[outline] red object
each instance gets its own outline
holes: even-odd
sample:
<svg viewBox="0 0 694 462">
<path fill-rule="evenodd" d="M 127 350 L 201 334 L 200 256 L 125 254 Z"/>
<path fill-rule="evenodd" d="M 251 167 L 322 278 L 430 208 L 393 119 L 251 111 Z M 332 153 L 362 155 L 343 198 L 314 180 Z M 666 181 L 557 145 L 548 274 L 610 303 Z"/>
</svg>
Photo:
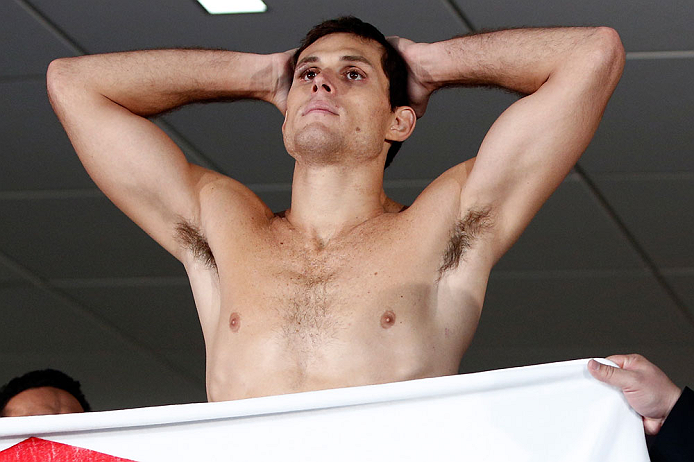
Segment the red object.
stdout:
<svg viewBox="0 0 694 462">
<path fill-rule="evenodd" d="M 112 456 L 86 449 L 55 442 L 34 437 L 31 437 L 3 451 L 0 451 L 0 462 L 136 462 L 131 460 Z"/>
</svg>

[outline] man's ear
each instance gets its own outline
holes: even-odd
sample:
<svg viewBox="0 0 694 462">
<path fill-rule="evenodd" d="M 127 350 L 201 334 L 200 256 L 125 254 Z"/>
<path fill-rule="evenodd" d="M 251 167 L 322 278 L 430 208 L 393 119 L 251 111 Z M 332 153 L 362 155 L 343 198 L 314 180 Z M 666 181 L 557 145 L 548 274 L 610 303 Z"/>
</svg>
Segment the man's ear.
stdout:
<svg viewBox="0 0 694 462">
<path fill-rule="evenodd" d="M 390 127 L 385 138 L 390 141 L 404 141 L 410 136 L 416 124 L 416 113 L 410 106 L 399 106 L 394 111 L 394 116 Z"/>
</svg>

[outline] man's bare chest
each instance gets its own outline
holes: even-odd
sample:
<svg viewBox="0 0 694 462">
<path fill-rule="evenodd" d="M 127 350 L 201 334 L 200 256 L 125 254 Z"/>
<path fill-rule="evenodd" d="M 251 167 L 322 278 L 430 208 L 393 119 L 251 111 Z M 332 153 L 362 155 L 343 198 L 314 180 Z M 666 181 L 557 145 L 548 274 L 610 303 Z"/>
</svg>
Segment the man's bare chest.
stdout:
<svg viewBox="0 0 694 462">
<path fill-rule="evenodd" d="M 381 239 L 367 235 L 359 235 L 328 244 L 323 249 L 284 234 L 274 239 L 258 239 L 228 255 L 218 255 L 220 281 L 226 281 L 219 289 L 233 291 L 238 299 L 240 294 L 265 304 L 270 304 L 293 315 L 299 308 L 317 315 L 324 312 L 338 311 L 346 306 L 356 308 L 361 306 L 386 304 L 393 294 L 387 292 L 398 286 L 402 288 L 417 281 L 421 284 L 429 278 L 429 284 L 434 282 L 434 273 L 427 274 L 421 261 L 401 243 Z"/>
<path fill-rule="evenodd" d="M 395 222 L 389 226 L 355 232 L 318 246 L 290 232 L 270 233 L 259 231 L 237 236 L 230 241 L 228 231 L 209 234 L 210 250 L 216 261 L 215 284 L 198 284 L 190 277 L 208 347 L 208 361 L 215 370 L 226 370 L 230 367 L 237 371 L 286 369 L 294 381 L 290 386 L 301 389 L 300 383 L 330 381 L 328 371 L 343 370 L 348 357 L 351 365 L 346 370 L 368 370 L 373 377 L 363 380 L 374 384 L 388 367 L 397 367 L 387 376 L 418 376 L 430 361 L 422 356 L 427 351 L 440 349 L 447 338 L 445 328 L 454 331 L 442 315 L 438 294 L 438 271 L 445 242 L 436 249 L 423 237 L 404 232 Z"/>
<path fill-rule="evenodd" d="M 308 248 L 284 237 L 277 242 L 250 242 L 233 254 L 215 253 L 219 270 L 219 313 L 211 334 L 206 334 L 219 347 L 213 355 L 224 355 L 223 351 L 235 351 L 237 362 L 248 355 L 248 359 L 261 357 L 285 366 L 291 364 L 295 369 L 316 376 L 319 371 L 336 367 L 341 358 L 370 358 L 363 350 L 390 351 L 403 344 L 419 346 L 425 333 L 432 329 L 435 302 L 434 279 L 421 270 L 412 254 L 405 251 L 395 252 L 397 244 L 386 245 L 376 239 L 336 242 L 322 249 Z"/>
<path fill-rule="evenodd" d="M 354 323 L 370 323 L 379 328 L 382 316 L 389 317 L 387 311 L 404 313 L 425 310 L 435 283 L 437 261 L 427 265 L 413 246 L 389 232 L 357 231 L 348 235 L 333 239 L 322 247 L 289 230 L 283 229 L 275 233 L 257 234 L 239 246 L 227 247 L 212 246 L 218 266 L 220 299 L 222 316 L 229 316 L 233 313 L 245 314 L 246 320 L 253 319 L 258 327 L 279 329 L 284 334 L 294 333 L 302 337 L 318 339 L 326 337 L 334 337 Z"/>
</svg>

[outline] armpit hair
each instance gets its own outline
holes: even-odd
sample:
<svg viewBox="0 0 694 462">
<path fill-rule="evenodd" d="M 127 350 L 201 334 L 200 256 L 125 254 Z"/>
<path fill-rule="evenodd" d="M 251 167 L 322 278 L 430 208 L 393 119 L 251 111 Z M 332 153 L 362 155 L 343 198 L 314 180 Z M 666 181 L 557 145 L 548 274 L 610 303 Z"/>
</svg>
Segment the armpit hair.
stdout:
<svg viewBox="0 0 694 462">
<path fill-rule="evenodd" d="M 464 217 L 458 220 L 452 228 L 447 248 L 443 256 L 442 263 L 439 269 L 439 280 L 446 271 L 453 270 L 459 266 L 461 259 L 464 259 L 465 252 L 471 248 L 474 243 L 484 231 L 492 226 L 491 213 L 491 209 L 488 207 L 479 209 L 470 209 Z"/>
<path fill-rule="evenodd" d="M 206 266 L 211 269 L 217 269 L 216 261 L 209 245 L 201 230 L 187 221 L 183 220 L 178 223 L 176 227 L 176 238 L 186 249 L 190 251 L 195 259 L 202 262 Z"/>
</svg>

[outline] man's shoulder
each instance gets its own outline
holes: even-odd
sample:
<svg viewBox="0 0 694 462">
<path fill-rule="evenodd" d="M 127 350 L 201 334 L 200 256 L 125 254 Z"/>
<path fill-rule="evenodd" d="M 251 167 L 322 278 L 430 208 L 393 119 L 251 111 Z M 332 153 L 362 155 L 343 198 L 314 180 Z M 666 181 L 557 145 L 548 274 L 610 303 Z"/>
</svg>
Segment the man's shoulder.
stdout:
<svg viewBox="0 0 694 462">
<path fill-rule="evenodd" d="M 198 184 L 198 195 L 201 214 L 201 226 L 210 220 L 214 221 L 221 216 L 228 217 L 241 217 L 245 216 L 259 218 L 271 219 L 274 215 L 262 199 L 250 188 L 240 182 L 220 173 L 209 171 Z"/>
<path fill-rule="evenodd" d="M 468 170 L 472 166 L 466 163 L 462 163 L 452 167 L 435 179 L 421 191 L 407 211 L 412 215 L 416 215 L 423 220 L 437 220 L 437 218 L 452 223 L 458 218 L 461 196 L 467 177 Z"/>
<path fill-rule="evenodd" d="M 225 252 L 244 244 L 251 236 L 255 235 L 270 224 L 274 215 L 258 195 L 241 183 L 217 172 L 207 171 L 204 178 L 198 182 L 198 212 L 191 215 L 193 219 L 181 219 L 176 223 L 175 236 L 179 244 L 186 250 L 186 254 L 191 257 L 193 262 L 202 263 L 201 268 L 217 270 L 217 252 L 221 251 Z"/>
</svg>

